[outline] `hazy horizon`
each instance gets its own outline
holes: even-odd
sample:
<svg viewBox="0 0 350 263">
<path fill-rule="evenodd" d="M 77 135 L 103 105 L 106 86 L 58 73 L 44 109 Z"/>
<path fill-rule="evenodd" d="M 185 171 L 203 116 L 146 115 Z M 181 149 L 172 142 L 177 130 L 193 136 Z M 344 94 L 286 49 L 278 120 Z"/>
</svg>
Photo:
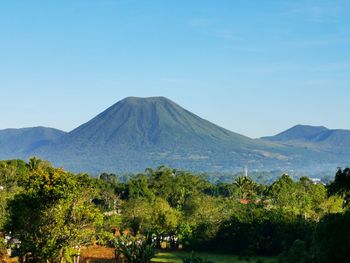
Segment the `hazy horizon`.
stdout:
<svg viewBox="0 0 350 263">
<path fill-rule="evenodd" d="M 0 3 L 0 54 L 2 62 L 0 66 L 1 108 L 0 129 L 39 126 L 44 126 L 69 131 L 86 122 L 116 102 L 128 96 L 146 97 L 165 96 L 197 115 L 227 129 L 254 138 L 276 134 L 298 124 L 322 126 L 333 129 L 339 128 L 350 129 L 347 115 L 350 92 L 348 85 L 350 81 L 350 45 L 350 3 L 346 1 L 223 1 L 219 3 L 210 1 L 162 1 L 140 2 L 123 0 L 117 1 L 82 1 L 78 0 L 57 2 L 31 1 L 26 2 L 14 0 Z"/>
<path fill-rule="evenodd" d="M 16 127 L 9 127 L 1 129 L 0 130 L 7 129 L 14 129 L 31 128 L 36 127 L 53 128 L 66 132 L 70 132 L 79 127 L 79 126 L 84 124 L 85 122 L 84 122 L 73 128 L 69 130 L 66 130 L 51 126 L 40 125 L 30 126 L 26 126 L 20 127 L 22 126 Z M 260 137 L 277 135 L 277 134 L 282 132 L 297 125 L 310 125 L 308 124 L 298 123 L 296 124 L 278 132 L 275 134 L 268 134 L 255 138 L 260 138 Z M 163 96 L 152 96 L 150 97 L 141 97 L 142 98 L 148 98 L 161 97 L 165 97 Z M 333 129 L 334 128 L 326 127 L 323 125 L 314 125 L 315 127 L 317 126 L 321 126 L 329 129 Z M 91 118 L 91 119 L 95 117 L 101 113 L 101 111 Z M 220 127 L 224 128 L 229 130 L 231 130 L 223 126 Z M 132 96 L 129 97 L 133 97 L 140 98 L 140 97 Z M 210 121 L 215 124 L 216 124 L 215 121 Z M 104 111 L 108 109 L 110 107 L 107 107 Z M 249 136 L 245 134 L 241 134 L 247 136 L 249 137 Z M 230 131 L 234 132 L 236 131 L 232 130 Z M 90 119 L 86 121 L 90 121 Z M 254 138 L 255 137 L 250 137 L 252 138 Z M 119 102 L 118 100 L 117 104 Z M 169 99 L 168 97 L 167 99 Z M 199 117 L 201 117 L 200 115 Z"/>
</svg>

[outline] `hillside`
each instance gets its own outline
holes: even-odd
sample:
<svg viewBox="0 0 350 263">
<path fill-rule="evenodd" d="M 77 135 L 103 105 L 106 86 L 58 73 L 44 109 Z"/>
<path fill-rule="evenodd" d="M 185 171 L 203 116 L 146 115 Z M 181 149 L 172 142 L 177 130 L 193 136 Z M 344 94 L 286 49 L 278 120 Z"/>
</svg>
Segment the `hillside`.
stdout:
<svg viewBox="0 0 350 263">
<path fill-rule="evenodd" d="M 267 137 L 263 137 L 262 139 L 275 142 L 282 143 L 286 145 L 297 147 L 307 147 L 313 149 L 324 150 L 322 151 L 332 152 L 336 154 L 350 154 L 350 131 L 341 129 L 329 129 L 325 127 L 320 126 L 297 125 L 289 129 L 274 136 Z"/>
<path fill-rule="evenodd" d="M 164 164 L 175 167 L 199 171 L 218 171 L 241 170 L 245 164 L 262 169 L 267 165 L 283 160 L 287 160 L 294 154 L 286 147 L 274 143 L 255 140 L 227 130 L 199 117 L 166 98 L 162 97 L 141 98 L 129 97 L 111 106 L 91 120 L 70 132 L 56 142 L 38 149 L 35 153 L 56 163 L 73 170 L 83 170 L 98 172 L 103 170 L 120 171 L 141 171 L 148 167 L 152 167 Z"/>
<path fill-rule="evenodd" d="M 299 125 L 297 125 L 293 127 L 274 136 L 263 137 L 262 139 L 266 139 L 267 140 L 283 142 L 288 141 L 309 141 L 313 138 L 317 137 L 317 135 L 330 130 L 325 127 L 321 126 Z"/>
<path fill-rule="evenodd" d="M 91 120 L 72 131 L 64 139 L 73 142 L 79 140 L 88 141 L 88 145 L 84 146 L 102 145 L 108 142 L 111 148 L 123 146 L 134 148 L 144 147 L 158 145 L 156 147 L 174 149 L 185 144 L 196 145 L 198 146 L 204 143 L 210 143 L 215 142 L 220 144 L 228 142 L 234 142 L 239 144 L 251 142 L 251 139 L 224 129 L 205 120 L 182 108 L 178 105 L 168 99 L 161 97 L 143 98 L 129 97 L 115 104 Z"/>
<path fill-rule="evenodd" d="M 162 165 L 199 172 L 234 172 L 241 171 L 246 164 L 250 170 L 264 171 L 273 170 L 288 170 L 315 171 L 332 170 L 336 167 L 345 165 L 350 155 L 347 147 L 350 143 L 347 130 L 330 130 L 324 127 L 298 126 L 275 136 L 261 139 L 253 139 L 233 132 L 218 126 L 188 111 L 172 101 L 163 97 L 140 98 L 134 97 L 129 97 L 116 103 L 89 121 L 68 133 L 54 129 L 41 127 L 20 129 L 16 130 L 12 129 L 0 131 L 0 159 L 25 158 L 35 155 L 40 158 L 49 160 L 55 165 L 77 172 L 87 172 L 96 174 L 104 171 L 109 172 L 135 172 L 142 171 L 148 167 L 155 167 Z"/>
<path fill-rule="evenodd" d="M 57 129 L 42 127 L 34 127 L 32 128 L 10 129 L 0 130 L 0 159 L 23 158 L 27 156 L 36 149 L 50 142 L 55 141 L 66 133 Z"/>
</svg>

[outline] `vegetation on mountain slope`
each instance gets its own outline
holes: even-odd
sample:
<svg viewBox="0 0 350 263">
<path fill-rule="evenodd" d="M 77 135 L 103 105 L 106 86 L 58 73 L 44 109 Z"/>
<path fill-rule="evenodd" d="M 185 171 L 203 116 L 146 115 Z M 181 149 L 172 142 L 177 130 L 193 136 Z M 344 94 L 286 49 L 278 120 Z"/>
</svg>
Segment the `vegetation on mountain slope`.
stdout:
<svg viewBox="0 0 350 263">
<path fill-rule="evenodd" d="M 300 172 L 311 171 L 315 173 L 326 171 L 333 171 L 336 167 L 345 165 L 350 156 L 350 152 L 346 150 L 350 144 L 350 139 L 346 139 L 346 131 L 326 131 L 332 133 L 326 139 L 309 142 L 304 141 L 292 144 L 286 141 L 252 139 L 227 130 L 201 118 L 181 107 L 167 98 L 161 97 L 141 98 L 129 97 L 113 105 L 91 120 L 68 133 L 48 128 L 31 128 L 0 131 L 0 158 L 20 158 L 27 159 L 32 156 L 38 156 L 66 169 L 77 172 L 87 172 L 98 174 L 104 171 L 141 172 L 147 167 L 156 167 L 160 165 L 166 165 L 180 169 L 201 172 L 213 172 L 234 173 L 242 170 L 245 165 L 251 170 L 263 171 L 292 169 Z M 327 128 L 319 127 L 297 127 L 293 129 L 294 136 L 304 137 L 311 136 L 318 132 Z M 289 138 L 290 131 L 284 137 Z"/>
</svg>

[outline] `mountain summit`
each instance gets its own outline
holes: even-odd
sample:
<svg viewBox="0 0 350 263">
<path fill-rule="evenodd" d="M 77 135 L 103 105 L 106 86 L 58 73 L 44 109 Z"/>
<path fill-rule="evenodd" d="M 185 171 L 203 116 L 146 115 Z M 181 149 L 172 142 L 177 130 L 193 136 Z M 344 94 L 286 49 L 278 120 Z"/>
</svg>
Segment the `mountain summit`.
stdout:
<svg viewBox="0 0 350 263">
<path fill-rule="evenodd" d="M 250 139 L 241 135 L 236 134 L 209 122 L 184 109 L 172 101 L 164 97 L 155 97 L 145 98 L 129 97 L 120 101 L 107 109 L 88 122 L 77 128 L 68 134 L 67 139 L 72 142 L 78 140 L 84 142 L 84 146 L 104 145 L 104 147 L 113 148 L 124 146 L 128 148 L 136 148 L 154 146 L 172 149 L 182 147 L 188 144 L 193 144 L 200 145 L 204 143 L 221 143 L 229 141 L 241 142 L 250 141 Z"/>
</svg>

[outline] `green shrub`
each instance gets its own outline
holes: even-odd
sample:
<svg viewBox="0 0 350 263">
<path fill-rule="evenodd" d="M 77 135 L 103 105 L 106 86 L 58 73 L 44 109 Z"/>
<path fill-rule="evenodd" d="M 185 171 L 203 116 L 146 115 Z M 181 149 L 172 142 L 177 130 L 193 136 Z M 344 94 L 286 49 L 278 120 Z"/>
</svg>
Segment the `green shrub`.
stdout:
<svg viewBox="0 0 350 263">
<path fill-rule="evenodd" d="M 334 262 L 339 263 L 348 263 L 350 256 L 350 214 L 350 209 L 343 214 L 331 214 L 324 217 L 319 223 L 316 229 L 314 237 L 313 249 L 317 260 L 317 262 L 324 263 Z"/>
<path fill-rule="evenodd" d="M 193 251 L 190 255 L 183 258 L 183 263 L 213 263 L 213 262 L 205 260 L 204 258 L 200 257 L 195 255 Z"/>
<path fill-rule="evenodd" d="M 6 253 L 6 244 L 5 239 L 0 236 L 0 259 L 4 257 L 5 257 Z"/>
<path fill-rule="evenodd" d="M 293 242 L 293 243 L 289 249 L 285 252 L 280 254 L 278 258 L 278 263 L 296 263 L 294 262 L 303 263 L 307 263 L 312 262 L 310 254 L 312 254 L 311 253 L 307 247 L 306 242 L 298 239 Z"/>
<path fill-rule="evenodd" d="M 247 249 L 245 250 L 243 250 L 239 255 L 239 259 L 242 260 L 249 261 L 254 257 L 256 256 L 255 252 L 253 250 Z"/>
<path fill-rule="evenodd" d="M 123 255 L 127 259 L 128 263 L 149 263 L 152 258 L 154 257 L 155 253 L 155 249 L 154 244 L 150 242 L 150 241 L 143 237 L 122 236 L 115 239 L 115 244 L 116 252 Z"/>
</svg>

